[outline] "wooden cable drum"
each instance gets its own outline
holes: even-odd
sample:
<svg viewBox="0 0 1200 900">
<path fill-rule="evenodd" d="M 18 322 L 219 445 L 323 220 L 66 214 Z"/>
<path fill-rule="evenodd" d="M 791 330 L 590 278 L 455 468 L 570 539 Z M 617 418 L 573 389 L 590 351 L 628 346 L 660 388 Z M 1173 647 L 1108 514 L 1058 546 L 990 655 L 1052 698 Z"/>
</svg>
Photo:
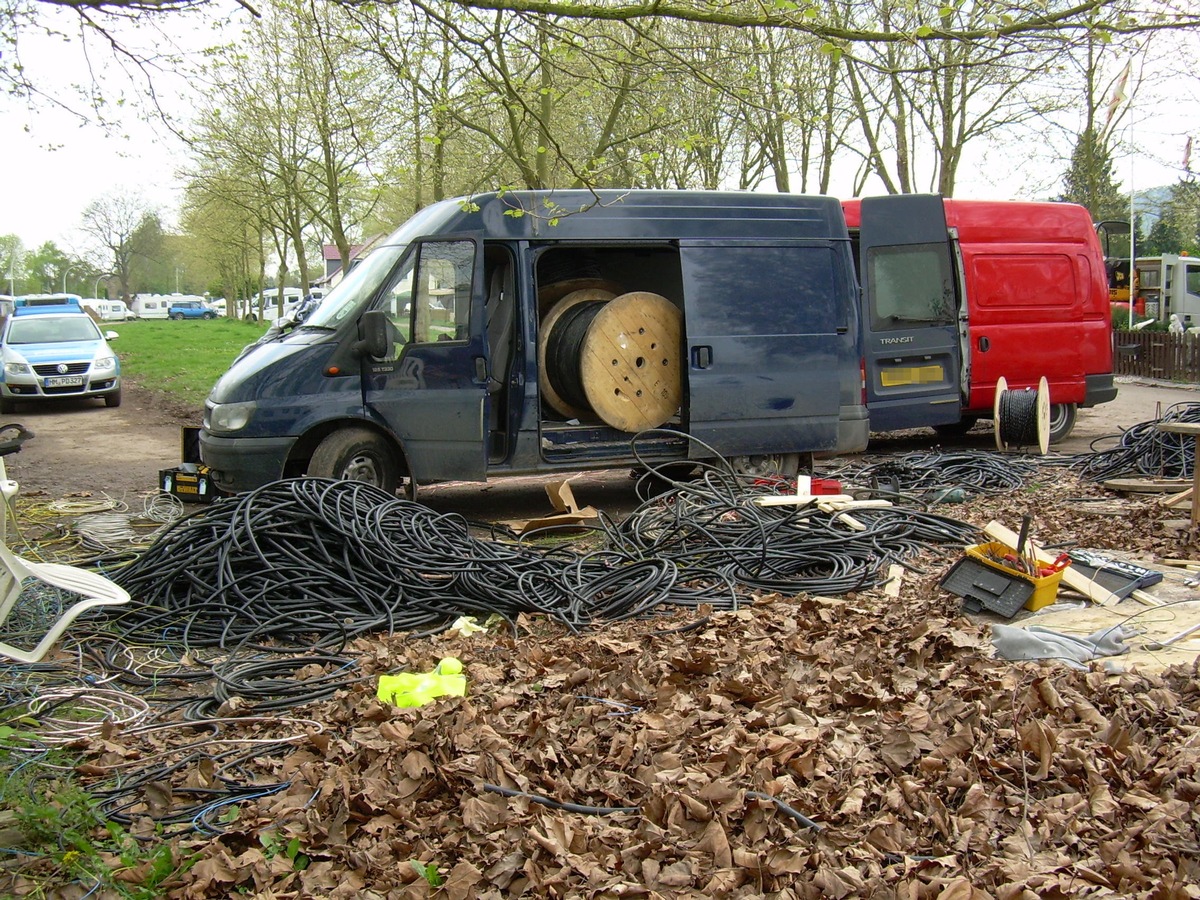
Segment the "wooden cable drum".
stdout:
<svg viewBox="0 0 1200 900">
<path fill-rule="evenodd" d="M 1038 389 L 1027 388 L 1021 391 L 1010 391 L 1005 378 L 1001 377 L 997 382 L 993 411 L 994 430 L 997 448 L 1003 450 L 1036 446 L 1044 456 L 1048 451 L 1050 407 L 1048 381 L 1044 376 L 1039 379 Z"/>
<path fill-rule="evenodd" d="M 544 401 L 558 413 L 568 418 L 585 418 L 588 414 L 585 402 L 582 407 L 571 406 L 558 392 L 550 377 L 547 364 L 546 351 L 550 336 L 561 318 L 571 310 L 582 304 L 603 304 L 614 298 L 617 294 L 606 289 L 595 287 L 576 290 L 561 297 L 545 316 L 540 326 L 538 348 L 538 369 L 539 387 Z"/>
<path fill-rule="evenodd" d="M 611 280 L 597 277 L 580 277 L 557 281 L 543 286 L 538 292 L 538 307 L 539 319 L 544 319 L 560 302 L 576 292 L 584 290 L 598 290 L 607 293 L 609 299 L 625 292 L 621 285 Z"/>
<path fill-rule="evenodd" d="M 682 395 L 680 358 L 682 337 L 682 311 L 663 296 L 649 292 L 629 292 L 604 303 L 577 303 L 561 313 L 551 327 L 543 329 L 545 373 L 556 394 L 572 409 L 588 409 L 601 421 L 621 431 L 634 432 L 662 425 L 678 411 Z"/>
</svg>

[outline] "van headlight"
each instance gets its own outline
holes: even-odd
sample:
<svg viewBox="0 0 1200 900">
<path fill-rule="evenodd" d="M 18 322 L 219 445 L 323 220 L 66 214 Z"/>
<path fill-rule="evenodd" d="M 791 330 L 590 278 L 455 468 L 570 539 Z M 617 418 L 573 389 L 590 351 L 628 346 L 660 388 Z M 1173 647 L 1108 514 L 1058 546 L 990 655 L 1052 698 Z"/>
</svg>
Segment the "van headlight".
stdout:
<svg viewBox="0 0 1200 900">
<path fill-rule="evenodd" d="M 214 404 L 209 407 L 207 426 L 211 432 L 235 432 L 246 426 L 250 420 L 256 408 L 256 401 L 249 401 L 240 403 Z"/>
<path fill-rule="evenodd" d="M 116 369 L 116 357 L 108 356 L 110 357 L 101 357 L 94 360 L 93 369 L 93 373 L 105 373 Z"/>
</svg>

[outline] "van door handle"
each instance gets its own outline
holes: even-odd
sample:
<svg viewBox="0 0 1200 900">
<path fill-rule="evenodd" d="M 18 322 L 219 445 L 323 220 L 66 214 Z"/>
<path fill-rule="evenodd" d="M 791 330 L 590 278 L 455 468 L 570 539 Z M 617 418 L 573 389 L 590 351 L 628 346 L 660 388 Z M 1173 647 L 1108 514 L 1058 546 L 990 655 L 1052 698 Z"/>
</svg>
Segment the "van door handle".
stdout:
<svg viewBox="0 0 1200 900">
<path fill-rule="evenodd" d="M 709 346 L 696 346 L 692 348 L 692 367 L 698 369 L 703 369 L 709 367 L 712 361 L 712 348 Z"/>
<path fill-rule="evenodd" d="M 487 366 L 486 360 L 481 356 L 474 357 L 475 371 L 475 379 L 478 383 L 482 384 L 486 383 L 488 379 Z"/>
<path fill-rule="evenodd" d="M 985 336 L 981 336 L 978 340 L 978 349 L 982 352 L 988 351 L 990 347 L 990 343 L 989 339 Z"/>
</svg>

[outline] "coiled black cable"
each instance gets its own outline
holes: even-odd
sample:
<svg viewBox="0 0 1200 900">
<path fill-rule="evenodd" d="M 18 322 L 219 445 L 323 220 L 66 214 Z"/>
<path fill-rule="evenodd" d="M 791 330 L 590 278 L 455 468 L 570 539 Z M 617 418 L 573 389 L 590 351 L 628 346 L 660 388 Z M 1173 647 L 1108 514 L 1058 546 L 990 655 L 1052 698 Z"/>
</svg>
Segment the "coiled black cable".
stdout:
<svg viewBox="0 0 1200 900">
<path fill-rule="evenodd" d="M 1186 479 L 1192 477 L 1195 464 L 1195 442 L 1193 436 L 1164 432 L 1158 427 L 1163 423 L 1200 423 L 1200 403 L 1181 403 L 1170 406 L 1160 418 L 1137 424 L 1122 432 L 1116 446 L 1071 458 L 1069 465 L 1078 470 L 1081 477 L 1093 481 L 1102 481 L 1125 476 L 1143 476 Z"/>
</svg>

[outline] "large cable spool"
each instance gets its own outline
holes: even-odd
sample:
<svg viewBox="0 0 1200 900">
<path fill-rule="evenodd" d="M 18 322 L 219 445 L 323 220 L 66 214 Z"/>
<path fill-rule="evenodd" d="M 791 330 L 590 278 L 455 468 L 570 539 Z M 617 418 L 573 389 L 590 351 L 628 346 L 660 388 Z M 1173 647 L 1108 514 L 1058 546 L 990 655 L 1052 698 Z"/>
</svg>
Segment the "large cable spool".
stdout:
<svg viewBox="0 0 1200 900">
<path fill-rule="evenodd" d="M 563 416 L 577 419 L 587 416 L 586 401 L 582 408 L 571 405 L 560 395 L 550 377 L 547 362 L 547 349 L 549 338 L 562 317 L 578 306 L 586 304 L 603 304 L 613 299 L 617 294 L 601 286 L 574 290 L 558 299 L 543 319 L 540 327 L 538 349 L 538 368 L 539 386 L 542 398 L 550 407 Z"/>
<path fill-rule="evenodd" d="M 599 277 L 573 277 L 546 284 L 538 292 L 538 311 L 540 320 L 544 320 L 560 302 L 578 291 L 587 290 L 596 290 L 608 293 L 609 299 L 626 292 L 620 284 L 612 280 Z"/>
<path fill-rule="evenodd" d="M 998 450 L 1036 446 L 1044 456 L 1049 449 L 1050 407 L 1048 381 L 1043 375 L 1035 392 L 1032 388 L 1015 391 L 1008 390 L 1007 381 L 1003 376 L 998 380 L 995 392 L 993 414 L 994 436 Z"/>
<path fill-rule="evenodd" d="M 540 376 L 549 388 L 543 391 L 548 403 L 565 415 L 584 418 L 588 412 L 619 431 L 634 432 L 663 425 L 678 411 L 682 395 L 680 357 L 682 337 L 682 312 L 664 296 L 650 292 L 630 292 L 604 302 L 578 292 L 559 301 L 543 323 L 539 346 Z"/>
</svg>

